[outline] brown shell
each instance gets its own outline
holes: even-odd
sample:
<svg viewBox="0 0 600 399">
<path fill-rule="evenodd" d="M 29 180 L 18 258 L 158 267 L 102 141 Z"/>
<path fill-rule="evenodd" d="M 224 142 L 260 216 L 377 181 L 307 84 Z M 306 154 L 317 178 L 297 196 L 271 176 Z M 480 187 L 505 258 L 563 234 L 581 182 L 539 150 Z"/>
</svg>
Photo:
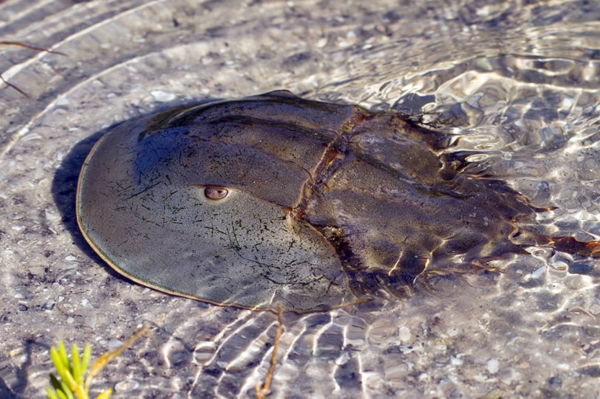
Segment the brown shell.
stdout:
<svg viewBox="0 0 600 399">
<path fill-rule="evenodd" d="M 391 113 L 374 114 L 355 106 L 330 104 L 305 100 L 283 91 L 233 101 L 183 107 L 124 123 L 104 136 L 91 151 L 80 174 L 77 205 L 78 222 L 85 237 L 98 254 L 115 270 L 137 282 L 162 291 L 213 303 L 265 310 L 280 302 L 286 310 L 302 312 L 324 310 L 368 299 L 383 289 L 396 294 L 428 270 L 460 267 L 481 259 L 523 250 L 508 238 L 517 231 L 512 220 L 530 217 L 535 211 L 502 182 L 474 179 L 456 172 L 431 149 L 443 136 L 410 123 Z"/>
</svg>

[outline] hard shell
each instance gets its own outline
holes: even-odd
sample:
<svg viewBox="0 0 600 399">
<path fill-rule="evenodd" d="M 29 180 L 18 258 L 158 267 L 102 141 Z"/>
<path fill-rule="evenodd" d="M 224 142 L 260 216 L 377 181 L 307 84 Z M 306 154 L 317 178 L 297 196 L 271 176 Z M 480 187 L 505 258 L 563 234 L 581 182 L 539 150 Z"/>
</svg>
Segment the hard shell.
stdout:
<svg viewBox="0 0 600 399">
<path fill-rule="evenodd" d="M 281 303 L 286 311 L 306 312 L 324 310 L 367 300 L 383 291 L 400 296 L 419 278 L 429 273 L 469 269 L 507 253 L 524 253 L 518 238 L 526 236 L 537 243 L 552 245 L 553 241 L 518 229 L 516 222 L 531 219 L 536 210 L 502 181 L 477 179 L 461 173 L 437 150 L 448 141 L 443 135 L 409 122 L 395 113 L 372 113 L 359 107 L 304 100 L 285 90 L 238 100 L 182 107 L 123 123 L 100 139 L 86 160 L 80 176 L 77 195 L 77 218 L 83 235 L 98 254 L 113 268 L 134 281 L 158 290 L 221 305 L 230 305 L 253 309 L 270 309 Z M 597 254 L 597 246 L 563 238 L 577 252 Z M 216 187 L 225 197 L 215 200 L 204 194 Z"/>
</svg>

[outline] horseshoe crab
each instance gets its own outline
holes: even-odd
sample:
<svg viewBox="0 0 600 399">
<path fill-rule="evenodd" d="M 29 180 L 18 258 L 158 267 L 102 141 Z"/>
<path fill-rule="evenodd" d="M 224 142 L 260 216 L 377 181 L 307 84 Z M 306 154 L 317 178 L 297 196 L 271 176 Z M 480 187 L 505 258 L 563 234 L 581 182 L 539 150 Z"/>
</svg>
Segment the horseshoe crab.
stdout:
<svg viewBox="0 0 600 399">
<path fill-rule="evenodd" d="M 419 278 L 429 273 L 484 267 L 487 261 L 509 253 L 524 253 L 523 245 L 545 245 L 588 256 L 600 256 L 600 242 L 581 243 L 570 237 L 546 237 L 521 229 L 517 223 L 533 218 L 537 210 L 502 181 L 474 178 L 459 172 L 452 162 L 437 153 L 444 136 L 410 122 L 393 113 L 373 113 L 359 107 L 304 100 L 285 90 L 237 100 L 181 107 L 122 124 L 101 138 L 83 165 L 77 190 L 77 219 L 83 235 L 96 252 L 116 271 L 139 283 L 162 291 L 211 303 L 266 310 L 281 302 L 285 311 L 307 312 L 329 309 L 369 299 L 383 290 L 399 296 Z"/>
</svg>

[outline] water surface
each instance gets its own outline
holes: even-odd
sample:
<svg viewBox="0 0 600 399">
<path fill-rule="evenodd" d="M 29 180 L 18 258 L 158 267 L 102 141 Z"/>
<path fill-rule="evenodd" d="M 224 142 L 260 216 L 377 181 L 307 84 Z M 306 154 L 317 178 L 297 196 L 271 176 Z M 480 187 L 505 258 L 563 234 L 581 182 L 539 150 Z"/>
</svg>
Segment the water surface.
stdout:
<svg viewBox="0 0 600 399">
<path fill-rule="evenodd" d="M 358 104 L 374 110 L 397 109 L 461 139 L 449 151 L 473 174 L 503 178 L 536 206 L 555 208 L 540 214 L 533 229 L 544 234 L 571 235 L 582 241 L 600 238 L 599 60 L 600 48 L 600 6 L 582 1 L 510 2 L 456 1 L 350 2 L 308 1 L 139 1 L 37 2 L 9 0 L 0 4 L 0 40 L 21 41 L 60 52 L 64 55 L 0 46 L 1 75 L 29 96 L 0 85 L 0 209 L 0 262 L 3 266 L 0 323 L 0 397 L 34 397 L 46 386 L 50 366 L 48 348 L 59 340 L 93 344 L 95 354 L 114 348 L 144 322 L 155 326 L 158 348 L 143 340 L 100 375 L 98 389 L 115 385 L 117 397 L 247 397 L 267 370 L 276 323 L 275 315 L 213 306 L 152 291 L 115 276 L 83 242 L 74 220 L 74 191 L 80 164 L 98 136 L 118 122 L 163 108 L 212 99 L 231 99 L 283 88 L 308 98 Z M 273 386 L 274 397 L 361 397 L 598 396 L 600 315 L 598 263 L 545 249 L 531 248 L 531 255 L 508 258 L 497 263 L 506 273 L 473 275 L 440 283 L 433 292 L 418 292 L 406 301 L 391 301 L 382 309 L 366 305 L 309 315 L 287 315 Z"/>
</svg>

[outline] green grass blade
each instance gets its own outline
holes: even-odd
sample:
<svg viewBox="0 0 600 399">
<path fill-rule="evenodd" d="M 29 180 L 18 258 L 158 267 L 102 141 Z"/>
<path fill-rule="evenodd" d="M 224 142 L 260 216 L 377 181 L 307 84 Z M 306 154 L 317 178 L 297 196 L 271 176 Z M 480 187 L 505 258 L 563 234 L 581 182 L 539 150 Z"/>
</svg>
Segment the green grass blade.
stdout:
<svg viewBox="0 0 600 399">
<path fill-rule="evenodd" d="M 71 350 L 71 360 L 72 364 L 73 376 L 75 381 L 78 385 L 82 385 L 83 381 L 83 374 L 81 370 L 81 360 L 79 354 L 77 345 L 73 342 Z"/>
<path fill-rule="evenodd" d="M 50 356 L 53 364 L 56 369 L 63 367 L 62 366 L 62 364 L 60 360 L 60 356 L 59 356 L 57 351 L 55 347 L 51 347 L 50 352 Z"/>
<path fill-rule="evenodd" d="M 66 374 L 68 371 L 66 367 L 63 362 L 62 358 L 58 350 L 54 347 L 52 347 L 50 351 L 50 355 L 53 363 L 57 372 L 59 377 L 64 380 L 66 378 Z"/>
<path fill-rule="evenodd" d="M 74 394 L 65 381 L 60 381 L 61 386 L 61 390 L 56 392 L 59 394 L 59 397 L 62 392 L 64 395 L 64 399 L 75 399 L 75 395 Z M 62 399 L 63 399 L 62 395 L 61 398 Z"/>
<path fill-rule="evenodd" d="M 89 399 L 89 389 L 93 379 L 107 364 L 129 347 L 144 333 L 149 333 L 148 327 L 144 326 L 138 330 L 122 345 L 117 349 L 111 352 L 104 353 L 90 365 L 91 359 L 91 344 L 86 344 L 81 355 L 77 346 L 74 342 L 71 348 L 71 356 L 70 360 L 64 345 L 63 341 L 59 341 L 57 347 L 51 347 L 50 352 L 51 359 L 56 369 L 58 376 L 50 374 L 50 382 L 55 391 L 53 392 L 51 388 L 47 388 L 46 391 L 49 399 Z M 97 399 L 109 399 L 114 390 L 106 389 L 97 396 Z"/>
<path fill-rule="evenodd" d="M 62 340 L 60 342 L 59 340 L 58 350 L 59 356 L 60 354 L 60 359 L 62 363 L 66 369 L 70 369 L 70 364 L 67 353 Z"/>
<path fill-rule="evenodd" d="M 55 366 L 57 372 L 60 378 L 60 382 L 62 390 L 66 394 L 68 399 L 74 399 L 75 397 L 74 391 L 82 399 L 85 397 L 85 391 L 82 384 L 77 382 L 73 374 L 73 367 L 70 363 L 63 342 L 59 340 L 58 351 L 56 348 L 52 347 L 50 352 L 51 358 Z M 79 355 L 77 352 L 75 362 L 80 362 Z M 76 345 L 74 350 L 77 350 Z"/>
<path fill-rule="evenodd" d="M 49 399 L 59 399 L 59 398 L 56 393 L 51 389 L 53 388 L 47 387 L 46 390 L 47 395 Z"/>
<path fill-rule="evenodd" d="M 83 354 L 82 363 L 81 361 L 82 377 L 87 372 L 90 362 L 92 350 L 91 351 L 91 346 L 90 344 L 86 344 Z"/>
</svg>

